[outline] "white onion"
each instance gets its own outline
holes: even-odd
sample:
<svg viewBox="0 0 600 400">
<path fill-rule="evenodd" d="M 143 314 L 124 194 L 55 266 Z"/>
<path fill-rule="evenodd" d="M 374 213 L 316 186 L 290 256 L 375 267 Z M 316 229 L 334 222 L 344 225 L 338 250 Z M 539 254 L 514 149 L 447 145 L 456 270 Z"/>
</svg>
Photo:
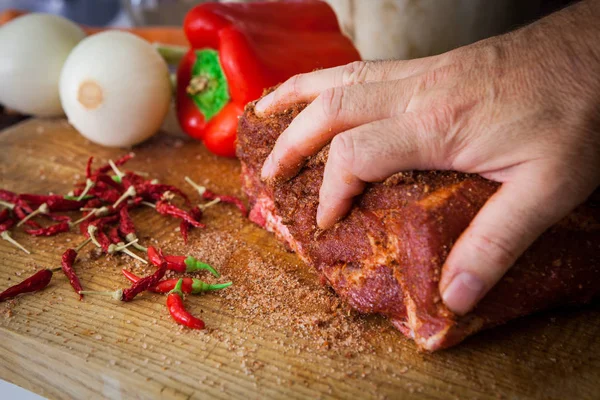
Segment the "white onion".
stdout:
<svg viewBox="0 0 600 400">
<path fill-rule="evenodd" d="M 168 111 L 171 97 L 171 84 L 167 65 L 153 47 L 147 42 L 129 33 L 117 31 L 109 31 L 90 36 L 84 40 L 72 51 L 64 65 L 60 80 L 60 96 L 63 108 L 71 124 L 84 136 L 95 143 L 111 147 L 126 147 L 142 142 L 158 131 Z"/>
<path fill-rule="evenodd" d="M 71 21 L 61 17 L 45 14 L 30 14 L 20 17 L 0 27 L 0 103 L 7 107 L 18 111 L 22 113 L 40 116 L 54 116 L 63 114 L 59 96 L 58 84 L 62 67 L 71 50 L 85 37 L 84 31 Z"/>
</svg>

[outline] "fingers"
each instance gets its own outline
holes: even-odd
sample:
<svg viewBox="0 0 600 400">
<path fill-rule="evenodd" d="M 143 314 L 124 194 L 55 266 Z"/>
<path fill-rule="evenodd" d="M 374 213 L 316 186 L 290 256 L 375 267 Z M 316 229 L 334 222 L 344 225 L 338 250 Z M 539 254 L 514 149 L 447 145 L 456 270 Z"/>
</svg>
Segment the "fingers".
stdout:
<svg viewBox="0 0 600 400">
<path fill-rule="evenodd" d="M 346 65 L 293 76 L 271 93 L 262 98 L 255 106 L 255 112 L 260 115 L 267 111 L 271 112 L 297 102 L 309 102 L 315 99 L 321 92 L 335 87 L 348 86 L 360 83 L 374 82 L 403 79 L 426 71 L 437 59 L 435 56 L 426 58 L 407 61 L 358 61 Z"/>
<path fill-rule="evenodd" d="M 269 179 L 275 177 L 288 178 L 294 175 L 301 166 L 305 158 L 315 154 L 337 134 L 356 126 L 387 118 L 404 112 L 412 96 L 412 83 L 409 79 L 403 81 L 381 82 L 328 89 L 323 92 L 296 117 L 278 139 L 262 170 L 262 179 Z"/>
<path fill-rule="evenodd" d="M 409 113 L 395 117 L 370 123 L 339 134 L 332 140 L 320 190 L 319 207 L 317 214 L 317 223 L 320 228 L 327 229 L 333 225 L 348 212 L 352 205 L 353 197 L 361 193 L 364 188 L 364 182 L 378 181 L 399 171 L 413 169 L 435 169 L 441 166 L 437 164 L 432 164 L 438 141 L 439 133 L 436 126 L 417 114 Z"/>
<path fill-rule="evenodd" d="M 557 189 L 552 193 L 548 186 L 550 182 L 539 175 L 529 174 L 530 178 L 521 176 L 517 181 L 504 183 L 497 193 L 491 197 L 453 247 L 443 267 L 440 288 L 444 303 L 454 312 L 460 315 L 468 313 L 502 277 L 518 258 L 533 242 L 542 233 L 562 216 L 563 207 L 555 202 Z M 564 208 L 565 214 L 569 210 Z"/>
</svg>

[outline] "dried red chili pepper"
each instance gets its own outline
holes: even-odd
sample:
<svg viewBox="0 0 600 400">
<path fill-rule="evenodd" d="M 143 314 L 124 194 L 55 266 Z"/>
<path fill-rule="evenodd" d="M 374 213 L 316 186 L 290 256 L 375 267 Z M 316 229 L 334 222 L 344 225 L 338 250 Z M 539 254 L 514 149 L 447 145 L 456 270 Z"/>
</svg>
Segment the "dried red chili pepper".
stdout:
<svg viewBox="0 0 600 400">
<path fill-rule="evenodd" d="M 117 221 L 120 215 L 116 214 L 111 215 L 95 219 L 85 220 L 80 225 L 80 233 L 87 237 L 88 235 L 88 226 L 92 225 L 99 229 L 103 229 L 104 226 L 111 224 Z"/>
<path fill-rule="evenodd" d="M 25 232 L 33 236 L 51 236 L 55 235 L 59 233 L 68 232 L 70 227 L 69 222 L 60 222 L 60 223 L 43 228 L 37 229 L 33 229 L 25 230 Z"/>
<path fill-rule="evenodd" d="M 163 184 L 153 184 L 149 182 L 145 182 L 143 189 L 143 193 L 147 195 L 147 200 L 152 200 L 156 201 L 161 200 L 165 192 L 171 192 L 183 198 L 186 204 L 190 204 L 189 197 L 182 191 L 176 187 L 171 185 Z"/>
<path fill-rule="evenodd" d="M 48 205 L 46 203 L 42 203 L 38 208 L 30 213 L 17 224 L 17 228 L 18 227 L 22 225 L 36 216 L 42 214 L 46 214 L 50 212 Z"/>
<path fill-rule="evenodd" d="M 108 232 L 108 236 L 110 240 L 113 244 L 116 244 L 122 242 L 122 240 L 119 234 L 118 229 L 117 227 L 111 227 Z"/>
<path fill-rule="evenodd" d="M 190 224 L 184 220 L 182 220 L 180 224 L 180 232 L 184 241 L 184 244 L 187 244 L 188 240 L 188 235 L 190 227 Z M 203 213 L 198 207 L 193 207 L 195 208 L 190 209 L 189 213 L 196 221 L 200 221 L 202 217 Z"/>
<path fill-rule="evenodd" d="M 20 206 L 15 206 L 13 210 L 17 218 L 21 221 L 26 219 L 27 215 L 24 209 Z M 39 229 L 43 227 L 40 224 L 35 221 L 31 220 L 28 220 L 24 223 L 26 224 L 33 227 Z"/>
<path fill-rule="evenodd" d="M 133 245 L 135 248 L 141 251 L 147 251 L 147 248 L 134 241 L 138 239 L 136 234 L 136 230 L 133 221 L 130 216 L 128 211 L 128 207 L 122 207 L 119 212 L 120 219 L 119 220 L 119 232 L 125 237 L 126 241 L 130 242 L 134 242 Z"/>
<path fill-rule="evenodd" d="M 0 190 L 0 200 L 6 201 L 15 204 L 18 202 L 18 195 L 15 193 L 7 190 L 1 189 Z"/>
<path fill-rule="evenodd" d="M 95 225 L 89 224 L 87 230 L 87 234 L 88 236 L 96 246 L 102 249 L 106 254 L 108 251 L 108 249 L 111 243 L 107 236 L 105 234 L 102 229 L 100 229 Z"/>
<path fill-rule="evenodd" d="M 79 280 L 73 268 L 73 265 L 77 256 L 77 251 L 69 248 L 63 254 L 61 260 L 61 266 L 63 271 L 69 280 L 71 285 L 80 298 L 80 301 L 84 296 L 80 293 L 83 289 Z"/>
<path fill-rule="evenodd" d="M 1 223 L 5 221 L 10 218 L 10 213 L 8 209 L 3 209 L 0 213 L 0 223 Z"/>
<path fill-rule="evenodd" d="M 118 200 L 121 195 L 119 191 L 112 189 L 108 188 L 104 188 L 97 186 L 90 191 L 90 193 L 99 199 L 105 202 L 110 203 L 114 203 Z"/>
<path fill-rule="evenodd" d="M 122 178 L 122 184 L 126 190 L 129 186 L 134 186 L 136 189 L 136 191 L 142 191 L 141 189 L 146 182 L 145 178 L 135 173 L 127 171 L 125 174 Z"/>
<path fill-rule="evenodd" d="M 86 178 L 91 178 L 92 176 L 92 169 L 91 169 L 94 157 L 92 155 L 88 160 L 86 164 L 86 170 L 85 168 Z"/>
<path fill-rule="evenodd" d="M 42 269 L 23 281 L 4 290 L 0 295 L 0 302 L 13 298 L 20 294 L 38 291 L 47 287 L 53 275 L 54 270 L 46 269 Z"/>
<path fill-rule="evenodd" d="M 66 199 L 60 195 L 42 195 L 30 194 L 24 193 L 26 194 L 19 194 L 18 196 L 20 201 L 24 201 L 33 207 L 39 207 L 41 204 L 46 203 L 50 211 L 73 211 L 78 210 L 84 205 L 83 201 L 72 200 Z"/>
<path fill-rule="evenodd" d="M 183 296 L 182 287 L 183 279 L 179 279 L 175 287 L 168 294 L 166 303 L 170 314 L 177 323 L 193 329 L 204 329 L 206 324 L 200 319 L 195 317 L 186 310 L 183 303 Z"/>
<path fill-rule="evenodd" d="M 0 225 L 0 237 L 11 244 L 28 254 L 32 253 L 24 247 L 22 245 L 12 238 L 8 229 L 15 225 L 15 220 L 11 218 L 4 220 Z"/>
<path fill-rule="evenodd" d="M 237 207 L 241 212 L 243 216 L 247 216 L 248 211 L 245 205 L 241 199 L 237 197 L 229 195 L 218 195 L 211 191 L 207 189 L 202 196 L 206 200 L 212 200 L 219 199 L 221 202 L 231 204 Z"/>
<path fill-rule="evenodd" d="M 124 164 L 130 160 L 134 157 L 134 153 L 129 153 L 114 161 L 115 166 L 120 166 Z M 111 164 L 105 164 L 97 169 L 92 175 L 96 175 L 103 174 L 111 170 L 112 169 L 110 165 Z"/>
<path fill-rule="evenodd" d="M 98 175 L 94 177 L 96 184 L 97 184 L 101 183 L 107 186 L 119 191 L 119 192 L 123 192 L 126 188 L 122 185 L 120 183 L 116 182 L 107 175 Z"/>
<path fill-rule="evenodd" d="M 119 289 L 115 291 L 83 291 L 79 294 L 102 295 L 112 296 L 114 299 L 126 302 L 133 300 L 137 295 L 155 286 L 164 276 L 167 270 L 167 266 L 164 262 L 157 270 L 155 273 L 149 276 L 142 278 L 133 284 L 130 288 L 124 289 Z"/>
<path fill-rule="evenodd" d="M 103 204 L 101 200 L 97 198 L 94 198 L 89 200 L 85 203 L 84 208 L 87 208 L 92 209 L 101 207 Z"/>
<path fill-rule="evenodd" d="M 187 211 L 183 210 L 178 207 L 163 200 L 161 200 L 156 203 L 156 209 L 160 214 L 174 217 L 179 218 L 187 222 L 191 225 L 198 228 L 204 228 L 205 224 L 195 220 Z"/>
<path fill-rule="evenodd" d="M 185 181 L 197 190 L 197 191 L 203 199 L 212 201 L 213 200 L 219 199 L 220 202 L 231 204 L 236 206 L 241 212 L 243 216 L 247 216 L 248 211 L 245 205 L 241 199 L 235 196 L 225 195 L 219 195 L 211 191 L 205 187 L 198 184 L 186 176 Z"/>
<path fill-rule="evenodd" d="M 47 213 L 49 214 L 44 214 L 43 216 L 51 220 L 61 222 L 71 222 L 71 217 L 70 217 L 66 215 L 60 215 L 52 213 Z"/>
</svg>

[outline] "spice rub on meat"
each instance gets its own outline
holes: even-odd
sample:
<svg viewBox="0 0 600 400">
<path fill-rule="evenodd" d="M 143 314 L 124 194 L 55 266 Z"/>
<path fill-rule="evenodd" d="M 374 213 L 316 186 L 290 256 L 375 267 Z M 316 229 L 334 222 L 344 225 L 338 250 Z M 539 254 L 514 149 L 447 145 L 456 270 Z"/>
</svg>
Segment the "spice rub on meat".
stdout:
<svg viewBox="0 0 600 400">
<path fill-rule="evenodd" d="M 499 185 L 478 176 L 453 172 L 415 171 L 399 173 L 380 183 L 369 184 L 363 194 L 357 198 L 349 215 L 329 230 L 322 231 L 315 225 L 319 190 L 327 157 L 327 147 L 309 159 L 298 175 L 289 181 L 264 183 L 260 179 L 261 167 L 278 137 L 306 104 L 298 104 L 282 112 L 262 118 L 255 115 L 253 104 L 249 104 L 239 122 L 237 152 L 242 164 L 242 183 L 251 205 L 250 218 L 282 240 L 308 264 L 314 267 L 339 296 L 360 312 L 384 314 L 402 333 L 414 340 L 421 349 L 432 351 L 453 346 L 475 332 L 536 311 L 566 304 L 581 304 L 589 302 L 600 294 L 600 207 L 590 202 L 581 206 L 539 238 L 470 314 L 459 318 L 442 303 L 438 287 L 442 266 L 453 244 Z"/>
</svg>

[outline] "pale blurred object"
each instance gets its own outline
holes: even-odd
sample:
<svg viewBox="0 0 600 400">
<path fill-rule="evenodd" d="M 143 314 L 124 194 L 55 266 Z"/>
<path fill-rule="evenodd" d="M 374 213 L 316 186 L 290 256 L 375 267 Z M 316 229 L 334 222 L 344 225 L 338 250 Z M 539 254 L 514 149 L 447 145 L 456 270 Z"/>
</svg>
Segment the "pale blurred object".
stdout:
<svg viewBox="0 0 600 400">
<path fill-rule="evenodd" d="M 127 12 L 130 18 L 135 26 L 158 25 L 181 25 L 187 12 L 196 5 L 209 0 L 122 0 L 123 7 Z"/>
<path fill-rule="evenodd" d="M 326 0 L 334 9 L 344 32 L 353 39 L 362 57 L 369 60 L 378 59 L 406 59 L 422 57 L 437 54 L 492 36 L 502 33 L 526 22 L 538 13 L 540 6 L 540 0 Z"/>
</svg>

